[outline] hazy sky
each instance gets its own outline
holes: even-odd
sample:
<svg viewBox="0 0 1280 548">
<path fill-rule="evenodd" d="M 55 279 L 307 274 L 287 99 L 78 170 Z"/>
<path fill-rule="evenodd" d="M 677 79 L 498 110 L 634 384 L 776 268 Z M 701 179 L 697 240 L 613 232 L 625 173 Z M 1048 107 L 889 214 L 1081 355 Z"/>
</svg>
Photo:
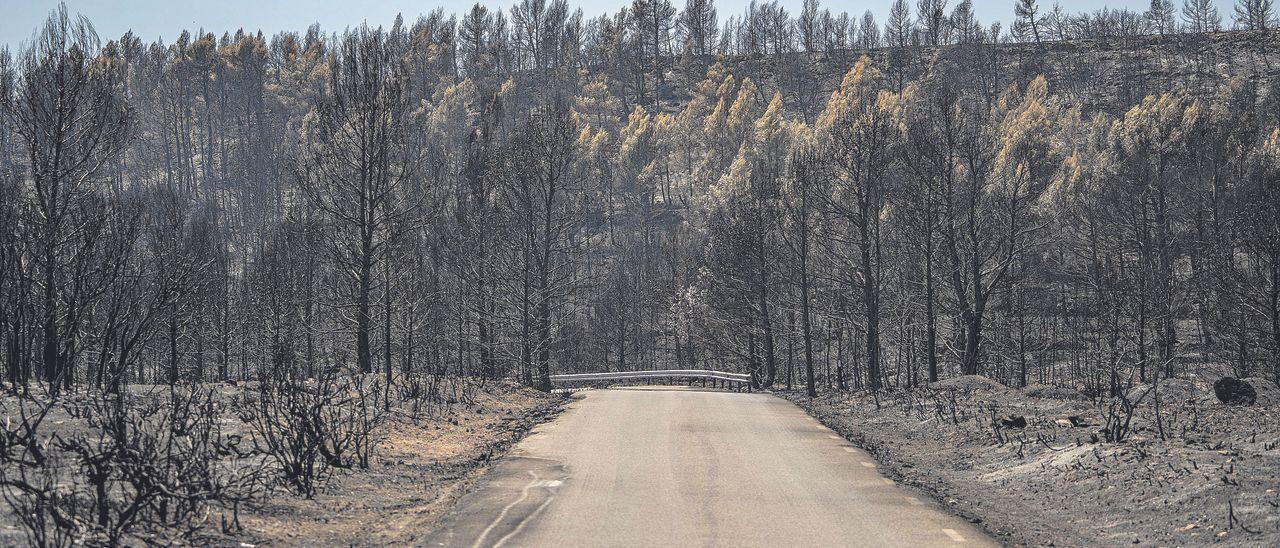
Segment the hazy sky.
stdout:
<svg viewBox="0 0 1280 548">
<path fill-rule="evenodd" d="M 65 0 L 70 11 L 88 16 L 104 40 L 121 36 L 130 28 L 147 41 L 163 38 L 168 43 L 183 29 L 212 31 L 219 34 L 241 28 L 252 31 L 262 30 L 268 35 L 283 30 L 303 31 L 314 21 L 330 32 L 367 21 L 373 25 L 389 25 L 397 13 L 403 13 L 408 21 L 439 6 L 458 14 L 473 5 L 475 0 L 206 0 L 191 2 L 172 0 Z M 58 2 L 54 0 L 0 0 L 0 44 L 13 48 L 28 39 Z M 870 8 L 881 22 L 891 0 L 828 0 L 822 5 L 833 10 L 860 14 Z M 1106 6 L 1145 9 L 1150 0 L 1060 0 L 1062 5 L 1072 10 L 1090 10 Z M 1013 0 L 974 0 L 980 18 L 985 21 L 1011 19 Z M 614 11 L 631 0 L 570 0 L 570 4 L 580 6 L 588 17 Z M 743 11 L 749 0 L 718 0 L 717 5 L 721 21 L 729 15 Z M 1225 22 L 1229 23 L 1233 0 L 1218 0 Z M 804 0 L 781 0 L 794 14 Z M 480 2 L 490 6 L 508 7 L 514 2 L 489 0 Z M 672 0 L 679 8 L 685 0 Z M 1052 5 L 1052 0 L 1042 0 L 1045 5 Z"/>
</svg>

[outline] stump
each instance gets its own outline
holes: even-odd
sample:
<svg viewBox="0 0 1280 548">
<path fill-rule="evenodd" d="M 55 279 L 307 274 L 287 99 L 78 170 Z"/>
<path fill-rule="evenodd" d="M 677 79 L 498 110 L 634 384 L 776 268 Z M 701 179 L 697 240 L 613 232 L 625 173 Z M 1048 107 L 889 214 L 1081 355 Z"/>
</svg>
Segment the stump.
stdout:
<svg viewBox="0 0 1280 548">
<path fill-rule="evenodd" d="M 1253 386 L 1243 380 L 1230 377 L 1224 377 L 1215 382 L 1213 386 L 1215 394 L 1222 403 L 1229 405 L 1241 405 L 1245 406 L 1252 405 L 1257 401 L 1257 393 Z"/>
</svg>

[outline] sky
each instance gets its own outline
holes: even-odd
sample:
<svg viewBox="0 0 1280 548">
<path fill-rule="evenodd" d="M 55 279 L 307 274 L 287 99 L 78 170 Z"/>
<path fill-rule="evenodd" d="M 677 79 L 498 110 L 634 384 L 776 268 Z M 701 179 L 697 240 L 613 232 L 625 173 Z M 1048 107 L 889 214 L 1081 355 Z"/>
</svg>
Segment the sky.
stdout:
<svg viewBox="0 0 1280 548">
<path fill-rule="evenodd" d="M 170 42 L 183 30 L 204 30 L 220 34 L 242 28 L 253 33 L 261 29 L 267 36 L 283 30 L 302 31 L 316 21 L 327 31 L 335 31 L 367 21 L 372 25 L 389 26 L 397 13 L 403 13 L 408 22 L 438 6 L 457 14 L 469 9 L 476 0 L 206 0 L 190 2 L 178 0 L 66 0 L 69 11 L 87 16 L 104 40 L 116 38 L 131 30 L 148 42 L 158 39 Z M 30 37 L 57 4 L 57 0 L 0 0 L 0 45 L 15 49 Z M 882 23 L 891 0 L 827 0 L 821 4 L 830 10 L 861 14 L 870 8 Z M 1058 0 L 1071 11 L 1088 11 L 1106 6 L 1144 10 L 1150 0 Z M 1014 0 L 974 0 L 977 15 L 985 22 L 1011 19 Z M 588 17 L 613 12 L 631 0 L 570 0 L 571 5 L 580 6 Z M 743 12 L 749 0 L 718 0 L 716 4 L 721 22 L 729 15 Z M 1232 0 L 1217 0 L 1226 24 L 1230 23 Z M 798 12 L 803 0 L 779 0 L 793 13 Z M 509 7 L 514 1 L 481 0 L 490 7 Z M 685 0 L 672 0 L 680 8 Z M 1052 5 L 1052 0 L 1041 0 L 1044 5 Z"/>
</svg>

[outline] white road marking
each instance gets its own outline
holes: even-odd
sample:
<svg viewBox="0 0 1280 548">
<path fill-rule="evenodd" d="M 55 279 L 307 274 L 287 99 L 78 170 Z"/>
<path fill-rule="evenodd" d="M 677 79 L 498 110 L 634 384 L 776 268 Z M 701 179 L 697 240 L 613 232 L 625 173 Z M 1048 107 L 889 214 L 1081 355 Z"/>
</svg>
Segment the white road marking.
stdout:
<svg viewBox="0 0 1280 548">
<path fill-rule="evenodd" d="M 473 544 L 471 548 L 478 548 L 485 546 L 484 541 L 496 526 L 504 519 L 511 509 L 528 498 L 530 490 L 540 482 L 538 476 L 532 471 L 527 472 L 535 479 L 523 488 L 519 498 L 505 506 L 499 514 L 482 532 Z"/>
<path fill-rule="evenodd" d="M 517 457 L 523 459 L 529 459 L 545 461 L 559 464 L 561 461 L 554 459 L 549 458 L 522 454 Z"/>
<path fill-rule="evenodd" d="M 860 463 L 863 467 L 870 468 L 875 468 L 876 464 L 871 462 L 863 461 Z"/>
<path fill-rule="evenodd" d="M 493 548 L 500 548 L 509 540 L 520 532 L 527 523 L 531 521 L 545 509 L 556 497 L 550 497 L 536 509 L 525 518 L 510 532 L 493 545 Z M 556 481 L 557 484 L 561 482 Z"/>
<path fill-rule="evenodd" d="M 473 548 L 483 547 L 483 541 L 505 517 L 511 509 L 528 498 L 530 490 L 536 487 L 549 488 L 554 488 L 562 485 L 563 480 L 542 480 L 532 471 L 527 472 L 535 479 L 523 488 L 521 496 L 516 500 L 504 507 L 496 519 L 488 526 L 484 530 L 474 544 Z M 525 525 L 539 514 L 554 500 L 555 496 L 551 496 L 527 516 L 522 519 L 512 531 L 505 535 L 494 544 L 492 548 L 499 548 L 522 530 Z"/>
<path fill-rule="evenodd" d="M 944 528 L 942 531 L 944 533 L 953 541 L 958 543 L 961 542 L 965 542 L 965 538 L 953 529 Z"/>
<path fill-rule="evenodd" d="M 919 499 L 915 497 L 908 496 L 906 498 L 909 504 L 915 506 L 922 506 L 924 503 Z"/>
</svg>

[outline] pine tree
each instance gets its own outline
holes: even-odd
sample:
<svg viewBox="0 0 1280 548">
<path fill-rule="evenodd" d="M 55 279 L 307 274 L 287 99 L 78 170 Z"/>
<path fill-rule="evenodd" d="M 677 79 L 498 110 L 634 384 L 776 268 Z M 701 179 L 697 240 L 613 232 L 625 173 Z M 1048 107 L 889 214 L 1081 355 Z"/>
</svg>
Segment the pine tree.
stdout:
<svg viewBox="0 0 1280 548">
<path fill-rule="evenodd" d="M 856 284 L 850 287 L 859 297 L 865 317 L 848 321 L 864 325 L 867 386 L 874 390 L 882 386 L 882 293 L 886 268 L 882 257 L 883 223 L 891 202 L 892 190 L 890 174 L 894 139 L 898 127 L 897 96 L 884 91 L 880 74 L 864 55 L 844 77 L 815 124 L 821 154 L 829 166 L 832 177 L 831 187 L 822 192 L 829 206 L 842 221 L 846 234 L 840 239 L 851 243 L 849 254 L 857 268 Z"/>
<path fill-rule="evenodd" d="M 295 162 L 297 180 L 311 205 L 326 216 L 333 241 L 332 256 L 349 278 L 354 322 L 356 364 L 362 373 L 372 372 L 372 350 L 373 304 L 378 284 L 378 267 L 382 266 L 397 236 L 394 228 L 417 215 L 426 197 L 421 189 L 412 188 L 419 159 L 408 135 L 409 101 L 408 77 L 402 64 L 392 55 L 384 32 L 363 26 L 344 35 L 329 62 L 330 81 L 325 94 L 316 102 L 314 115 L 308 119 L 304 148 Z"/>
<path fill-rule="evenodd" d="M 962 0 L 953 10 L 948 20 L 948 26 L 953 36 L 953 42 L 961 44 L 972 44 L 980 41 L 983 37 L 984 30 L 974 14 L 972 0 Z M 997 31 L 995 39 L 999 38 Z"/>
<path fill-rule="evenodd" d="M 867 10 L 861 19 L 858 32 L 858 44 L 862 50 L 867 51 L 878 48 L 882 46 L 882 39 L 881 32 L 874 15 L 870 10 Z"/>
<path fill-rule="evenodd" d="M 799 34 L 800 45 L 805 52 L 810 53 L 817 51 L 820 46 L 820 21 L 821 13 L 818 0 L 803 0 L 801 12 L 795 22 L 796 29 Z"/>
<path fill-rule="evenodd" d="M 1218 9 L 1213 0 L 1184 0 L 1182 11 L 1183 22 L 1188 32 L 1197 33 L 1215 32 L 1221 29 L 1222 20 Z"/>
<path fill-rule="evenodd" d="M 694 55 L 703 56 L 712 54 L 717 40 L 718 23 L 716 9 L 712 0 L 687 0 L 685 8 L 680 14 L 678 22 L 678 28 L 684 39 L 684 46 L 686 50 Z"/>
<path fill-rule="evenodd" d="M 913 28 L 910 9 L 907 0 L 894 0 L 885 29 L 885 37 L 890 47 L 903 48 L 910 44 Z"/>
<path fill-rule="evenodd" d="M 1030 33 L 1030 37 L 1037 43 L 1041 42 L 1040 24 L 1039 15 L 1039 6 L 1037 0 L 1017 0 L 1015 7 L 1015 29 L 1025 29 Z"/>
<path fill-rule="evenodd" d="M 1276 13 L 1274 7 L 1274 0 L 1237 0 L 1235 8 L 1235 21 L 1237 27 L 1246 30 L 1265 30 L 1273 28 L 1276 24 Z"/>
<path fill-rule="evenodd" d="M 917 0 L 916 6 L 917 18 L 917 31 L 920 35 L 919 39 L 923 45 L 936 46 L 943 44 L 946 40 L 949 30 L 949 21 L 946 14 L 947 0 Z"/>
<path fill-rule="evenodd" d="M 1173 32 L 1176 26 L 1174 19 L 1174 8 L 1171 0 L 1151 0 L 1150 6 L 1145 15 L 1149 28 L 1157 34 L 1164 35 Z"/>
<path fill-rule="evenodd" d="M 40 376 L 53 394 L 73 383 L 84 320 L 97 295 L 79 293 L 91 282 L 86 273 L 110 268 L 85 261 L 102 261 L 99 239 L 106 239 L 105 220 L 109 214 L 97 188 L 107 168 L 126 150 L 135 116 L 126 101 L 123 85 L 125 64 L 110 48 L 102 48 L 95 30 L 85 17 L 71 18 L 64 3 L 53 11 L 30 43 L 24 44 L 16 56 L 16 74 L 11 72 L 7 53 L 0 65 L 0 124 L 4 124 L 30 165 L 21 177 L 22 208 L 34 219 L 29 227 L 25 262 L 31 263 L 28 275 L 41 290 L 30 304 L 40 334 L 39 343 L 29 343 L 39 352 Z"/>
</svg>

